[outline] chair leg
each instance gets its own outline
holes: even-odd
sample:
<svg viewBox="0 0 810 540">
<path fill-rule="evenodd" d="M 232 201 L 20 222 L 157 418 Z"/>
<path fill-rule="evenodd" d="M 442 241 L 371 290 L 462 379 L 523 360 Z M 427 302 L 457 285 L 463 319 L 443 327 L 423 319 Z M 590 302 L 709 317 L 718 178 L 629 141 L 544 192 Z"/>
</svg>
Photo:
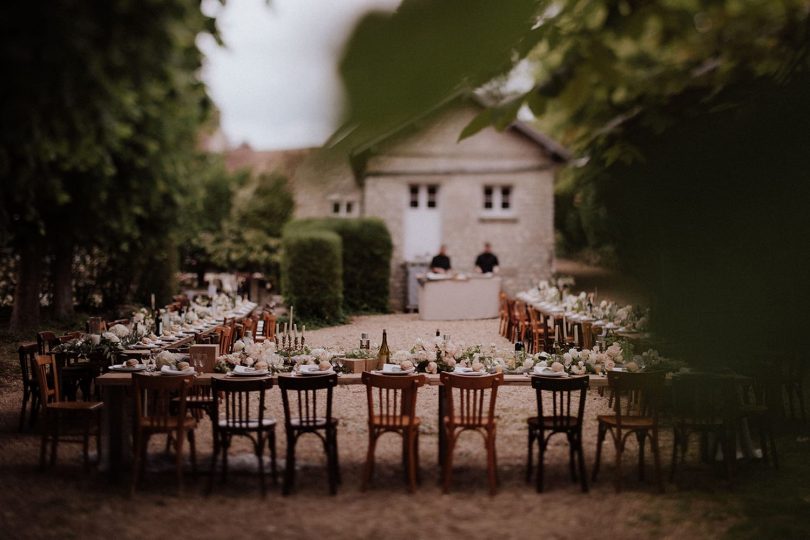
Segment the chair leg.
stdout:
<svg viewBox="0 0 810 540">
<path fill-rule="evenodd" d="M 640 481 L 644 481 L 645 477 L 644 464 L 645 466 L 645 455 L 644 457 L 646 438 L 646 433 L 642 432 L 638 432 L 636 435 L 639 447 L 638 457 L 639 479 Z"/>
<path fill-rule="evenodd" d="M 330 495 L 336 495 L 337 491 L 337 482 L 334 465 L 334 453 L 332 448 L 333 442 L 333 432 L 327 428 L 327 430 L 324 442 L 324 449 L 327 459 L 327 471 Z"/>
<path fill-rule="evenodd" d="M 488 469 L 488 478 L 490 494 L 492 496 L 496 495 L 498 482 L 497 477 L 497 467 L 495 449 L 495 432 L 494 431 L 487 433 L 487 443 Z"/>
<path fill-rule="evenodd" d="M 448 493 L 452 482 L 452 466 L 454 449 L 456 437 L 455 433 L 448 430 L 447 437 L 446 456 L 445 454 L 443 477 L 443 493 Z"/>
<path fill-rule="evenodd" d="M 621 432 L 615 433 L 615 464 L 616 468 L 615 475 L 615 490 L 617 493 L 621 492 L 622 468 L 622 457 L 624 446 Z"/>
<path fill-rule="evenodd" d="M 220 450 L 220 436 L 218 431 L 214 430 L 213 435 L 213 454 L 212 454 L 209 472 L 209 476 L 207 490 L 207 494 L 210 494 L 213 490 L 213 480 L 215 475 L 216 463 L 219 456 Z"/>
<path fill-rule="evenodd" d="M 419 433 L 418 428 L 415 435 L 415 441 L 414 445 L 415 447 L 414 454 L 417 485 L 421 485 L 422 480 L 421 479 L 420 455 L 419 446 Z"/>
<path fill-rule="evenodd" d="M 190 456 L 191 463 L 192 469 L 192 478 L 196 481 L 198 476 L 197 469 L 196 449 L 195 436 L 195 432 L 193 429 L 188 431 L 187 437 L 188 436 Z"/>
<path fill-rule="evenodd" d="M 85 423 L 82 442 L 83 442 L 83 464 L 85 471 L 89 471 L 89 450 L 90 428 L 92 417 L 87 417 L 89 418 L 85 418 Z"/>
<path fill-rule="evenodd" d="M 673 437 L 672 456 L 669 481 L 672 482 L 674 481 L 676 471 L 678 456 L 678 451 L 680 435 L 677 427 L 673 427 Z"/>
<path fill-rule="evenodd" d="M 47 420 L 47 414 L 46 416 L 46 421 L 42 427 L 42 432 L 40 452 L 40 469 L 44 469 L 46 465 L 46 458 L 48 441 L 50 433 L 49 434 L 50 428 L 49 423 Z"/>
<path fill-rule="evenodd" d="M 529 425 L 528 432 L 528 443 L 527 466 L 526 470 L 525 479 L 526 483 L 530 483 L 533 470 L 533 449 L 535 437 L 535 433 L 533 428 Z"/>
<path fill-rule="evenodd" d="M 272 481 L 273 485 L 277 485 L 277 461 L 276 446 L 275 427 L 274 425 L 269 433 L 269 441 L 271 461 L 271 473 Z"/>
<path fill-rule="evenodd" d="M 606 429 L 604 424 L 599 424 L 598 428 L 596 453 L 593 472 L 592 473 L 592 482 L 596 481 L 600 466 L 601 453 L 602 449 L 603 442 L 606 434 Z"/>
<path fill-rule="evenodd" d="M 102 444 L 102 420 L 103 416 L 101 412 L 96 413 L 96 438 L 97 460 L 97 467 L 101 464 L 103 451 Z"/>
<path fill-rule="evenodd" d="M 415 445 L 415 434 L 413 429 L 409 429 L 407 437 L 408 445 L 407 444 L 408 460 L 407 458 L 408 465 L 408 472 L 409 490 L 411 493 L 415 492 L 417 483 L 416 478 L 416 468 Z"/>
<path fill-rule="evenodd" d="M 578 480 L 576 473 L 575 462 L 575 448 L 572 439 L 572 434 L 568 432 L 567 437 L 569 448 L 569 464 L 570 474 L 572 482 L 576 483 Z"/>
<path fill-rule="evenodd" d="M 286 496 L 290 494 L 294 482 L 295 466 L 295 450 L 296 438 L 294 433 L 288 430 L 287 435 L 287 451 L 282 490 L 282 494 Z"/>
<path fill-rule="evenodd" d="M 364 468 L 364 473 L 361 487 L 361 491 L 365 491 L 371 481 L 374 468 L 374 460 L 376 441 L 376 431 L 371 427 L 369 427 L 369 436 L 366 462 Z"/>
<path fill-rule="evenodd" d="M 576 445 L 576 452 L 578 456 L 578 460 L 580 480 L 581 486 L 583 492 L 588 492 L 587 474 L 586 469 L 582 442 L 581 431 L 574 436 L 574 440 Z"/>
<path fill-rule="evenodd" d="M 148 437 L 142 433 L 135 433 L 135 450 L 133 458 L 133 471 L 131 487 L 131 495 L 135 494 L 139 480 L 143 473 L 144 467 L 146 445 L 148 441 Z"/>
<path fill-rule="evenodd" d="M 221 480 L 224 484 L 227 480 L 228 462 L 228 455 L 230 443 L 230 436 L 226 433 L 222 433 L 221 438 L 222 464 L 222 469 Z"/>
<path fill-rule="evenodd" d="M 59 419 L 57 414 L 53 414 L 51 418 L 51 430 L 52 436 L 51 441 L 51 445 L 50 466 L 52 467 L 55 465 L 57 457 L 57 451 L 59 435 Z"/>
<path fill-rule="evenodd" d="M 260 482 L 261 494 L 263 498 L 266 497 L 266 483 L 264 467 L 264 436 L 260 431 L 257 435 L 257 439 L 254 450 L 258 463 Z"/>
<path fill-rule="evenodd" d="M 342 484 L 342 478 L 340 466 L 338 446 L 338 438 L 336 430 L 334 435 L 333 440 L 332 450 L 334 455 L 334 462 L 337 484 L 340 485 Z"/>
<path fill-rule="evenodd" d="M 24 386 L 23 393 L 22 404 L 19 419 L 19 424 L 18 431 L 22 432 L 24 428 L 25 420 L 27 405 L 29 400 L 30 392 L 28 386 Z"/>
<path fill-rule="evenodd" d="M 536 491 L 539 493 L 543 492 L 544 488 L 544 459 L 546 447 L 544 434 L 542 430 L 540 430 L 538 438 L 538 462 L 537 466 Z"/>
<path fill-rule="evenodd" d="M 33 392 L 31 400 L 31 409 L 29 419 L 29 427 L 33 428 L 38 418 L 40 406 L 40 400 L 38 392 Z"/>
<path fill-rule="evenodd" d="M 661 469 L 659 439 L 657 430 L 653 430 L 650 441 L 651 448 L 653 455 L 656 480 L 659 492 L 664 492 L 664 487 Z"/>
<path fill-rule="evenodd" d="M 183 473 L 183 456 L 184 434 L 178 430 L 177 434 L 176 445 L 176 473 L 178 484 L 178 495 L 182 495 L 184 490 Z"/>
</svg>

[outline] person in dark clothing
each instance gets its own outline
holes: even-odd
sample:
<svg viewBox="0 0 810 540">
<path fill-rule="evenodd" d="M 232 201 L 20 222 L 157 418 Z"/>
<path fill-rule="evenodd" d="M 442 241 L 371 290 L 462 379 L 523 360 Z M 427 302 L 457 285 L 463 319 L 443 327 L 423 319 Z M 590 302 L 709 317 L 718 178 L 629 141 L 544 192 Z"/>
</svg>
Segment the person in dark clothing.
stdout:
<svg viewBox="0 0 810 540">
<path fill-rule="evenodd" d="M 448 272 L 451 268 L 451 264 L 450 259 L 446 254 L 446 246 L 442 245 L 438 254 L 432 258 L 430 265 L 431 272 L 438 273 L 444 273 Z"/>
<path fill-rule="evenodd" d="M 497 273 L 499 269 L 499 262 L 497 257 L 491 250 L 491 244 L 487 241 L 484 245 L 484 251 L 478 255 L 475 262 L 476 270 L 482 273 L 489 273 L 493 272 Z"/>
</svg>

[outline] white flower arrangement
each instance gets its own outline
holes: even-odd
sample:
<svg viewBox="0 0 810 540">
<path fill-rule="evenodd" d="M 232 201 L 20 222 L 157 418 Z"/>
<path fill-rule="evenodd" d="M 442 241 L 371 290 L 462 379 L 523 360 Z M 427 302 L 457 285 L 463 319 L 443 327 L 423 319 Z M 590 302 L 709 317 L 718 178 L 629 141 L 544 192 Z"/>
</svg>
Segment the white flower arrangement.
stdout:
<svg viewBox="0 0 810 540">
<path fill-rule="evenodd" d="M 126 337 L 130 335 L 130 329 L 122 324 L 117 324 L 109 328 L 109 332 L 115 335 L 116 337 L 121 338 Z"/>
<path fill-rule="evenodd" d="M 120 343 L 120 339 L 117 335 L 110 331 L 102 333 L 102 338 L 109 341 L 113 343 Z"/>
</svg>

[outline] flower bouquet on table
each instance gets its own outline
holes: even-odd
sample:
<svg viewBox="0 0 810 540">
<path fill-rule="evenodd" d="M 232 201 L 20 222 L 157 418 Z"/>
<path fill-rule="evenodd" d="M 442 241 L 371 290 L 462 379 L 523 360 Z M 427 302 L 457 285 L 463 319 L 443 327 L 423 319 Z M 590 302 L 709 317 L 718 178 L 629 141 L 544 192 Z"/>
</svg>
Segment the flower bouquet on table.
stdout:
<svg viewBox="0 0 810 540">
<path fill-rule="evenodd" d="M 128 328 L 122 325 L 114 325 L 111 330 L 100 335 L 88 334 L 61 344 L 54 348 L 54 352 L 70 354 L 77 357 L 90 359 L 97 358 L 102 358 L 104 362 L 110 365 L 116 361 L 120 352 L 129 346 L 138 341 L 139 337 L 130 333 Z"/>
<path fill-rule="evenodd" d="M 236 366 L 251 367 L 258 369 L 266 369 L 274 373 L 289 372 L 294 364 L 288 357 L 276 350 L 274 341 L 266 340 L 260 343 L 256 343 L 251 340 L 237 340 L 233 345 L 233 352 L 219 357 L 216 362 L 214 370 L 221 373 L 227 373 L 233 370 Z"/>
</svg>

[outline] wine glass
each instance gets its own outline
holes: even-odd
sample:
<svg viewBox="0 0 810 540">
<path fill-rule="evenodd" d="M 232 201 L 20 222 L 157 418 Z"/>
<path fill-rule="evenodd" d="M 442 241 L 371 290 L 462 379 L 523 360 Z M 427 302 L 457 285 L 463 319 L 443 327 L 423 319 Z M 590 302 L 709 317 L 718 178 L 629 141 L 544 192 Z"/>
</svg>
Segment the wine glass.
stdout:
<svg viewBox="0 0 810 540">
<path fill-rule="evenodd" d="M 343 372 L 344 357 L 340 356 L 337 359 L 337 361 L 340 373 L 342 374 Z"/>
</svg>

